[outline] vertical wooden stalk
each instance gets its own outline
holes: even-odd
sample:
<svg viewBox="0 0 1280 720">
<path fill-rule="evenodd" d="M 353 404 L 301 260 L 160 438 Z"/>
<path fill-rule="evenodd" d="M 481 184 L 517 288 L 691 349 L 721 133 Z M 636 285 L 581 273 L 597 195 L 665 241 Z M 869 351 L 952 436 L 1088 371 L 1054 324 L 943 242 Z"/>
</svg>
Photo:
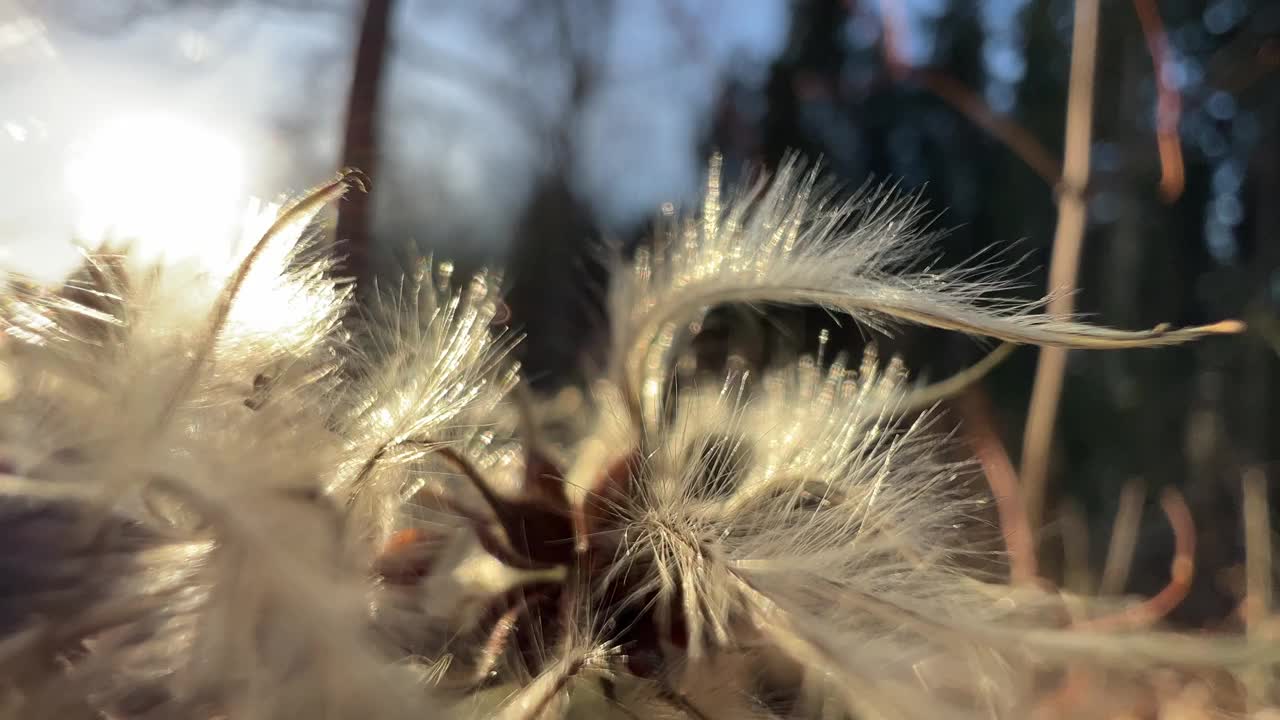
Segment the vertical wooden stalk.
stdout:
<svg viewBox="0 0 1280 720">
<path fill-rule="evenodd" d="M 1087 217 L 1086 188 L 1088 183 L 1098 30 L 1099 0 L 1076 0 L 1066 120 L 1063 176 L 1059 192 L 1059 211 L 1049 272 L 1049 288 L 1054 295 L 1047 309 L 1050 314 L 1071 314 L 1075 308 L 1073 298 Z M 1030 528 L 1035 533 L 1040 526 L 1046 493 L 1049 460 L 1067 356 L 1065 348 L 1041 348 L 1025 428 L 1021 470 Z"/>
</svg>

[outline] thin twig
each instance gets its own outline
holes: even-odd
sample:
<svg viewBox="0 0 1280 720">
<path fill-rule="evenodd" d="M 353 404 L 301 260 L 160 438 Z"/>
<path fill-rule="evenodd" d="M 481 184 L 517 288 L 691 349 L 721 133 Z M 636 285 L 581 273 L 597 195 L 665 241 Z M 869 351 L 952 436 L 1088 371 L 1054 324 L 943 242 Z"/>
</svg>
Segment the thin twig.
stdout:
<svg viewBox="0 0 1280 720">
<path fill-rule="evenodd" d="M 979 94 L 948 75 L 935 69 L 914 70 L 903 58 L 900 48 L 905 26 L 898 3 L 882 3 L 881 19 L 883 40 L 882 45 L 883 56 L 891 77 L 899 81 L 914 79 L 977 126 L 985 130 L 1016 155 L 1051 187 L 1058 187 L 1061 181 L 1062 171 L 1058 162 L 1040 141 L 1027 129 L 1011 119 L 992 110 Z"/>
<path fill-rule="evenodd" d="M 1272 642 L 1269 627 L 1273 622 L 1270 616 L 1272 589 L 1272 540 L 1270 522 L 1270 511 L 1266 473 L 1259 467 L 1246 468 L 1242 479 L 1246 566 L 1245 598 L 1241 608 L 1248 637 L 1260 643 Z M 1267 689 L 1270 682 L 1269 673 L 1260 668 L 1247 671 L 1242 678 L 1251 708 L 1257 710 L 1266 704 Z"/>
<path fill-rule="evenodd" d="M 1049 271 L 1049 285 L 1053 293 L 1046 311 L 1053 316 L 1064 316 L 1073 313 L 1076 281 L 1087 214 L 1084 190 L 1088 182 L 1099 7 L 1099 0 L 1079 0 L 1075 6 L 1072 55 L 1067 105 L 1063 180 L 1060 197 L 1058 219 Z M 1046 491 L 1049 456 L 1064 374 L 1067 351 L 1061 348 L 1046 347 L 1041 349 L 1025 428 L 1021 470 L 1031 531 L 1037 531 L 1041 520 Z"/>
<path fill-rule="evenodd" d="M 1101 595 L 1113 595 L 1122 592 L 1129 575 L 1140 526 L 1142 508 L 1146 493 L 1142 480 L 1135 478 L 1127 482 L 1122 488 L 1109 542 L 1108 551 L 1100 584 L 1099 591 Z"/>
<path fill-rule="evenodd" d="M 1082 596 L 1090 594 L 1091 575 L 1089 571 L 1089 528 L 1082 509 L 1074 499 L 1067 498 L 1057 509 L 1058 524 L 1061 529 L 1063 556 L 1063 584 L 1069 591 Z"/>
<path fill-rule="evenodd" d="M 1028 129 L 1007 117 L 997 113 L 984 101 L 980 95 L 949 76 L 933 70 L 923 70 L 914 75 L 925 87 L 979 127 L 985 130 L 1009 149 L 1051 187 L 1058 187 L 1062 179 L 1062 167 L 1047 149 Z"/>
<path fill-rule="evenodd" d="M 1004 361 L 1018 346 L 1009 342 L 1004 342 L 973 365 L 937 382 L 912 389 L 902 401 L 901 411 L 908 412 L 925 409 L 949 398 L 956 397 L 981 380 Z"/>
<path fill-rule="evenodd" d="M 1153 63 L 1157 90 L 1156 123 L 1157 142 L 1161 167 L 1160 191 L 1165 201 L 1170 203 L 1180 198 L 1185 186 L 1185 176 L 1179 130 L 1181 107 L 1181 98 L 1176 88 L 1171 85 L 1164 72 L 1168 59 L 1168 39 L 1155 0 L 1134 0 L 1134 4 Z"/>
<path fill-rule="evenodd" d="M 1037 561 L 1034 541 L 1027 518 L 1015 470 L 993 424 L 988 399 L 980 388 L 974 387 L 959 397 L 957 403 L 964 419 L 964 433 L 983 470 L 995 500 L 999 522 L 1009 561 L 1011 579 L 1016 583 L 1032 581 L 1037 575 Z"/>
<path fill-rule="evenodd" d="M 1259 633 L 1270 614 L 1272 591 L 1272 543 L 1266 473 L 1260 468 L 1254 467 L 1246 470 L 1243 477 L 1243 506 L 1246 547 L 1246 601 L 1244 607 L 1244 616 L 1247 628 L 1251 634 Z"/>
</svg>

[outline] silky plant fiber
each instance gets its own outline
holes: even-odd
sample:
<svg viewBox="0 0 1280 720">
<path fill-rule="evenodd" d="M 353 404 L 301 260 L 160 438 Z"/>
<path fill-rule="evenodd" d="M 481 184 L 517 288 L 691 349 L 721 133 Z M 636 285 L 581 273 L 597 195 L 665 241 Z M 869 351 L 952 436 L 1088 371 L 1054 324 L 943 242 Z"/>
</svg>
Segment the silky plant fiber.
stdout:
<svg viewBox="0 0 1280 720">
<path fill-rule="evenodd" d="M 124 248 L 102 247 L 59 286 L 11 279 L 0 301 L 0 443 L 0 712 L 6 718 L 325 718 L 358 720 L 616 718 L 930 718 L 1117 717 L 1163 686 L 1227 688 L 1212 712 L 1243 717 L 1275 701 L 1280 645 L 1253 634 L 1189 635 L 1153 628 L 1090 624 L 1140 602 L 1142 598 L 1083 598 L 1005 579 L 997 546 L 971 539 L 994 501 L 931 408 L 943 393 L 914 379 L 899 358 L 822 353 L 763 368 L 732 362 L 716 381 L 677 381 L 679 366 L 710 307 L 818 306 L 876 333 L 910 322 L 1010 343 L 1100 349 L 1169 345 L 1240 330 L 1239 323 L 1128 333 L 1037 313 L 1042 304 L 1008 300 L 1009 276 L 993 261 L 947 272 L 933 268 L 918 201 L 881 188 L 841 199 L 794 159 L 772 177 L 724 192 L 716 160 L 701 211 L 664 227 L 653 244 L 616 263 L 607 297 L 609 338 L 575 408 L 534 394 L 509 356 L 519 337 L 501 327 L 498 274 L 456 278 L 450 263 L 429 261 L 357 313 L 315 217 L 353 182 L 347 173 L 286 209 L 258 243 L 222 268 L 142 260 Z M 1096 674 L 1083 699 L 1060 703 L 1081 671 Z"/>
</svg>

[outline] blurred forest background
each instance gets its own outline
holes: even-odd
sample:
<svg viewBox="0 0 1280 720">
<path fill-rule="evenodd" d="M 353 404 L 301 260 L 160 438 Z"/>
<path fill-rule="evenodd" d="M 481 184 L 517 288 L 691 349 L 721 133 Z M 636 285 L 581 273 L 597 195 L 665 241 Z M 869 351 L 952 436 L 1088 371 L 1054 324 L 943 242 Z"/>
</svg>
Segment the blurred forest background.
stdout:
<svg viewBox="0 0 1280 720">
<path fill-rule="evenodd" d="M 1038 352 L 1023 348 L 953 408 L 983 438 L 989 473 L 1009 458 L 1028 474 L 1025 438 L 1038 432 L 1047 446 L 1046 575 L 1103 565 L 1116 514 L 1128 517 L 1145 502 L 1128 590 L 1153 594 L 1167 583 L 1173 540 L 1155 499 L 1161 485 L 1182 487 L 1196 517 L 1199 574 L 1174 617 L 1189 624 L 1216 623 L 1232 614 L 1240 583 L 1242 478 L 1249 477 L 1280 505 L 1280 45 L 1280 3 L 1273 0 L 1085 0 L 1095 17 L 1068 0 L 537 0 L 0 0 L 0 160 L 4 166 L 0 251 L 7 266 L 55 276 L 71 256 L 67 238 L 102 230 L 171 236 L 153 242 L 228 243 L 239 215 L 207 212 L 310 187 L 346 164 L 366 170 L 372 187 L 344 203 L 337 227 L 360 281 L 395 272 L 412 247 L 469 265 L 506 266 L 512 319 L 530 334 L 522 358 L 540 387 L 570 382 L 585 364 L 584 338 L 600 337 L 596 301 L 607 278 L 598 259 L 603 238 L 630 246 L 652 234 L 652 217 L 696 201 L 711 151 L 721 151 L 730 181 L 752 168 L 772 168 L 793 148 L 822 162 L 850 190 L 873 178 L 921 192 L 948 232 L 939 245 L 950 262 L 1015 242 L 1031 297 L 1046 291 L 1054 243 L 1076 242 L 1058 221 L 1073 202 L 1085 210 L 1075 308 L 1104 324 L 1132 329 L 1244 319 L 1249 333 L 1175 349 L 1069 353 L 1057 411 L 1039 399 L 1040 431 L 1026 431 Z M 917 371 L 936 379 L 977 361 L 985 349 L 964 337 L 911 331 L 891 341 Z M 773 317 L 772 330 L 812 339 L 823 326 L 851 345 L 861 335 L 816 314 Z M 1096 36 L 1091 103 L 1068 91 L 1083 27 Z M 738 351 L 754 335 L 727 315 L 718 333 Z M 1068 142 L 1068 105 L 1083 112 Z"/>
</svg>

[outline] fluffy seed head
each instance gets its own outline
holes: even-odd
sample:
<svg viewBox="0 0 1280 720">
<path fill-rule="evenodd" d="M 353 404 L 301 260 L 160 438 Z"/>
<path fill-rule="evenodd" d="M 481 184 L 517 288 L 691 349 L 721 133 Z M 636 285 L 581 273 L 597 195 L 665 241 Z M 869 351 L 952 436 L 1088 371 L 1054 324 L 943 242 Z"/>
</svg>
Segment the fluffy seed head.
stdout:
<svg viewBox="0 0 1280 720">
<path fill-rule="evenodd" d="M 126 251 L 95 253 L 60 287 L 14 281 L 2 298 L 0 553 L 5 592 L 0 593 L 0 711 L 16 717 L 453 718 L 644 717 L 1023 717 L 1042 704 L 1055 675 L 1085 662 L 1141 686 L 1160 665 L 1228 673 L 1273 672 L 1280 652 L 1246 639 L 1077 631 L 1060 596 L 1003 583 L 990 543 L 988 502 L 971 464 L 957 458 L 941 414 L 918 411 L 923 397 L 899 359 L 819 354 L 768 368 L 739 363 L 677 383 L 675 369 L 709 310 L 723 305 L 817 305 L 879 331 L 912 322 L 1018 343 L 1104 348 L 1170 344 L 1239 328 L 1232 325 L 1129 333 L 1036 314 L 1041 304 L 1009 300 L 1003 274 L 990 265 L 944 272 L 929 267 L 918 202 L 878 188 L 841 201 L 794 161 L 739 196 L 723 196 L 716 161 L 704 207 L 615 268 L 607 302 L 612 334 L 595 381 L 556 398 L 536 398 L 521 384 L 510 334 L 497 328 L 499 276 L 485 272 L 456 284 L 450 264 L 429 262 L 358 314 L 308 221 L 346 188 L 342 177 L 292 207 L 245 256 L 226 268 L 138 267 Z"/>
</svg>

